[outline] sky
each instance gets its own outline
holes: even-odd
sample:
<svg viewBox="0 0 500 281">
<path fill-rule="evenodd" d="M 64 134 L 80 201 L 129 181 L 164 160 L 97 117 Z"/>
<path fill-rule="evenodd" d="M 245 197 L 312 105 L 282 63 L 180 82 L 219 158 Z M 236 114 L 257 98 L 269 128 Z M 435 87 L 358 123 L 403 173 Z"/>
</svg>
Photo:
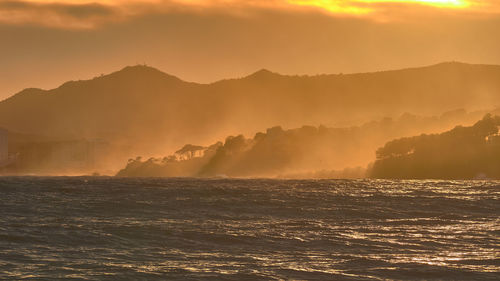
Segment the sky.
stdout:
<svg viewBox="0 0 500 281">
<path fill-rule="evenodd" d="M 448 61 L 487 64 L 500 64 L 500 0 L 374 0 L 100 0 L 0 0 L 0 99 L 6 98 L 25 88 L 33 87 L 47 89 L 54 88 L 69 80 L 87 79 L 118 70 L 128 65 L 147 64 L 187 81 L 207 83 L 226 78 L 242 77 L 263 68 L 285 74 L 353 73 L 422 66 Z"/>
</svg>

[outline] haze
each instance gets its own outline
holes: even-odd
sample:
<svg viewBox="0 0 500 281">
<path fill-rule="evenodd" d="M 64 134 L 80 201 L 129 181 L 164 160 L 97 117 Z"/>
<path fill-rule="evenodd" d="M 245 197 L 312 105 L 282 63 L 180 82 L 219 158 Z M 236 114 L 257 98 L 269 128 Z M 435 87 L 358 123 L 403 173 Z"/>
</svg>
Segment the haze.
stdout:
<svg viewBox="0 0 500 281">
<path fill-rule="evenodd" d="M 89 280 L 496 280 L 500 277 L 500 0 L 0 0 L 0 247 L 0 280 Z"/>
<path fill-rule="evenodd" d="M 283 0 L 261 1 L 211 0 L 131 0 L 127 1 L 9 0 L 0 3 L 0 174 L 78 175 L 92 173 L 129 176 L 210 176 L 224 175 L 238 177 L 364 177 L 371 166 L 386 167 L 387 159 L 409 156 L 404 165 L 413 165 L 413 145 L 399 153 L 398 148 L 405 140 L 423 134 L 434 134 L 434 139 L 457 126 L 471 126 L 487 115 L 493 128 L 500 106 L 500 37 L 496 36 L 500 25 L 500 1 L 434 0 L 337 1 L 331 0 Z M 470 128 L 474 152 L 489 150 L 496 130 L 488 130 L 479 142 Z M 397 148 L 381 158 L 375 152 L 391 141 Z M 440 147 L 445 145 L 426 141 L 414 141 L 414 146 Z"/>
<path fill-rule="evenodd" d="M 447 61 L 493 64 L 500 64 L 500 37 L 496 35 L 500 26 L 499 1 L 424 0 L 404 1 L 334 1 L 302 0 L 244 1 L 226 0 L 170 1 L 154 0 L 106 1 L 48 0 L 28 1 L 8 0 L 0 2 L 0 98 L 4 99 L 25 88 L 32 87 L 51 89 L 69 80 L 86 79 L 139 63 L 146 63 L 185 80 L 205 83 L 232 77 L 242 77 L 263 68 L 286 74 L 350 73 L 385 70 L 427 65 Z"/>
</svg>

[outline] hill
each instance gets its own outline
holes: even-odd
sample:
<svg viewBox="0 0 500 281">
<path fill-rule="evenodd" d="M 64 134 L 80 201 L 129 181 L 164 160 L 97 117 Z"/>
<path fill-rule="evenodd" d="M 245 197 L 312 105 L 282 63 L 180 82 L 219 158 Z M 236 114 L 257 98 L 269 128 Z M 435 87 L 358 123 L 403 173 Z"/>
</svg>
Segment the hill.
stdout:
<svg viewBox="0 0 500 281">
<path fill-rule="evenodd" d="M 114 73 L 83 81 L 70 81 L 53 90 L 27 89 L 5 100 L 0 103 L 0 126 L 20 133 L 52 136 L 68 139 L 104 139 L 119 149 L 119 155 L 128 158 L 134 155 L 163 155 L 188 142 L 211 143 L 233 133 L 254 133 L 264 128 L 279 124 L 285 127 L 299 127 L 305 124 L 317 125 L 358 124 L 365 120 L 379 119 L 384 116 L 398 116 L 405 112 L 431 116 L 456 108 L 474 109 L 500 105 L 500 66 L 445 63 L 427 67 L 362 74 L 303 76 L 288 76 L 262 70 L 243 78 L 226 80 L 208 84 L 189 83 L 150 67 L 144 66 L 127 67 Z"/>
<path fill-rule="evenodd" d="M 500 117 L 487 115 L 482 119 L 470 127 L 458 126 L 451 130 L 440 134 L 423 134 L 419 136 L 397 139 L 389 142 L 377 150 L 377 160 L 374 164 L 371 173 L 371 177 L 380 178 L 423 179 L 500 179 L 500 138 L 497 130 L 500 125 Z"/>
<path fill-rule="evenodd" d="M 462 110 L 444 114 L 440 117 L 430 117 L 424 118 L 406 114 L 397 119 L 386 118 L 379 121 L 370 122 L 360 126 L 338 128 L 303 126 L 299 128 L 286 130 L 280 127 L 274 127 L 258 133 L 252 138 L 247 138 L 241 135 L 227 137 L 224 142 L 218 142 L 210 146 L 205 146 L 187 144 L 173 154 L 165 157 L 145 159 L 139 158 L 129 160 L 126 167 L 119 172 L 117 176 L 136 177 L 212 177 L 222 175 L 233 177 L 273 177 L 296 178 L 340 178 L 365 177 L 365 167 L 374 160 L 374 151 L 389 139 L 410 135 L 416 127 L 424 131 L 432 131 L 439 127 L 445 127 L 451 116 L 465 114 Z M 472 116 L 477 114 L 468 114 Z"/>
</svg>

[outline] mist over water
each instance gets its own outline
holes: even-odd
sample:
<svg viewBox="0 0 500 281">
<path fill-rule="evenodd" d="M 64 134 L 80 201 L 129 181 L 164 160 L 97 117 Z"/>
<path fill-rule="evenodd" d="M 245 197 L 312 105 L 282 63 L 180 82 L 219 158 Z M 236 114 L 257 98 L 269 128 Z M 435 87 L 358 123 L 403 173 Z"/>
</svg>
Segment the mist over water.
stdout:
<svg viewBox="0 0 500 281">
<path fill-rule="evenodd" d="M 497 280 L 500 273 L 500 181 L 411 181 L 369 180 L 276 180 L 199 179 L 47 178 L 0 178 L 0 279 L 69 280 L 197 280 L 201 279 L 266 280 L 290 279 L 311 280 Z"/>
</svg>

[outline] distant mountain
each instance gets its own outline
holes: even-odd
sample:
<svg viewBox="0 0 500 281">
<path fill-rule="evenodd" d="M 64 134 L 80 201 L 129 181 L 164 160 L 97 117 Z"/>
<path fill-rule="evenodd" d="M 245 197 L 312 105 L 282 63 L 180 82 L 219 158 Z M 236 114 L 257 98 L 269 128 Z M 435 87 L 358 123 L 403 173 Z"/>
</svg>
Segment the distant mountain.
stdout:
<svg viewBox="0 0 500 281">
<path fill-rule="evenodd" d="M 0 103 L 0 126 L 16 132 L 66 138 L 101 138 L 120 145 L 127 158 L 132 154 L 151 155 L 169 152 L 185 143 L 211 143 L 228 135 L 238 133 L 252 133 L 278 124 L 286 128 L 299 127 L 305 124 L 318 125 L 346 124 L 388 116 L 398 116 L 405 112 L 428 115 L 433 115 L 457 108 L 475 109 L 500 105 L 500 66 L 490 65 L 474 65 L 459 63 L 443 63 L 434 66 L 372 73 L 307 76 L 285 76 L 264 69 L 244 78 L 225 80 L 210 84 L 189 83 L 150 67 L 144 66 L 127 67 L 117 72 L 85 81 L 70 81 L 53 90 L 26 89 Z"/>
</svg>

